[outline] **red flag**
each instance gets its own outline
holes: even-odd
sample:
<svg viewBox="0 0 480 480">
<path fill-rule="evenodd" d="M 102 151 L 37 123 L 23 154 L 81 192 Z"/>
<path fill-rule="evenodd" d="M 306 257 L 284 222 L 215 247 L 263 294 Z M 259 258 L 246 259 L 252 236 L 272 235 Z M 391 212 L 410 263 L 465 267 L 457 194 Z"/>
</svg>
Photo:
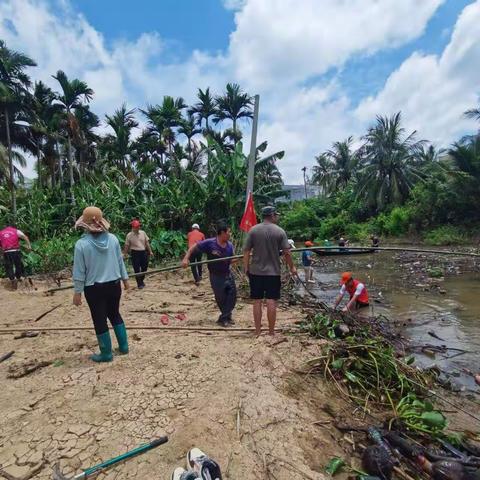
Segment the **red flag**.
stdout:
<svg viewBox="0 0 480 480">
<path fill-rule="evenodd" d="M 248 232 L 253 226 L 257 224 L 257 220 L 254 205 L 252 193 L 250 191 L 248 198 L 244 214 L 240 223 L 240 229 L 244 231 L 244 232 Z"/>
</svg>

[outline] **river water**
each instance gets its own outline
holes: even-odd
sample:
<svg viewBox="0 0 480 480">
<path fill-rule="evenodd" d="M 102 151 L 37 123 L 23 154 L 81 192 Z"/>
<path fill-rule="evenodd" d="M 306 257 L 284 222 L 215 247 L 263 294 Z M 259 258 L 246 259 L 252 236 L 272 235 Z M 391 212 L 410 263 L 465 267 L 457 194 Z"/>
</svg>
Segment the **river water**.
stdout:
<svg viewBox="0 0 480 480">
<path fill-rule="evenodd" d="M 403 327 L 403 335 L 409 338 L 414 345 L 445 345 L 450 348 L 464 351 L 450 350 L 445 353 L 416 354 L 417 362 L 423 366 L 437 365 L 455 387 L 471 392 L 480 393 L 480 388 L 468 372 L 480 373 L 480 273 L 466 273 L 433 280 L 434 288 L 428 286 L 415 274 L 401 268 L 401 264 L 391 252 L 380 252 L 374 254 L 333 257 L 316 257 L 315 274 L 316 283 L 308 288 L 327 303 L 332 304 L 339 290 L 339 276 L 342 271 L 352 271 L 355 277 L 364 282 L 374 300 L 371 304 L 369 314 L 374 315 L 382 314 Z"/>
</svg>

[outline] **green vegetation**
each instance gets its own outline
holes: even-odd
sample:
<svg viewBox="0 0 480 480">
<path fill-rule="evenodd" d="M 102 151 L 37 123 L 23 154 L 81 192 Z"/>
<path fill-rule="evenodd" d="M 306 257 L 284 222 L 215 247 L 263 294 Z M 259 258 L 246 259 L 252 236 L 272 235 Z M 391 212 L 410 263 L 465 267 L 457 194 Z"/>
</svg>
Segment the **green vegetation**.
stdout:
<svg viewBox="0 0 480 480">
<path fill-rule="evenodd" d="M 323 196 L 296 202 L 284 208 L 283 224 L 291 236 L 301 239 L 334 239 L 345 236 L 353 240 L 363 241 L 372 234 L 395 237 L 408 235 L 421 236 L 429 245 L 451 245 L 465 242 L 466 236 L 464 232 L 473 232 L 480 221 L 480 211 L 475 207 L 480 194 L 480 135 L 467 136 L 452 145 L 448 151 L 438 150 L 423 140 L 416 140 L 414 133 L 407 134 L 402 127 L 400 113 L 388 118 L 378 117 L 375 123 L 361 139 L 362 145 L 354 151 L 352 136 L 342 142 L 335 142 L 332 148 L 316 157 L 317 165 L 313 167 L 311 182 L 322 187 Z M 480 119 L 475 114 L 478 110 L 466 112 L 470 117 Z"/>
<path fill-rule="evenodd" d="M 223 219 L 236 228 L 243 212 L 247 171 L 247 156 L 243 153 L 242 134 L 238 124 L 252 117 L 252 98 L 236 84 L 227 84 L 224 93 L 213 95 L 209 89 L 198 91 L 198 102 L 189 107 L 182 98 L 165 96 L 160 104 L 136 110 L 123 105 L 112 114 L 106 115 L 103 122 L 89 107 L 95 93 L 84 81 L 70 77 L 60 70 L 53 77 L 57 82 L 58 92 L 39 82 L 32 85 L 26 69 L 35 66 L 35 62 L 21 53 L 12 51 L 0 40 L 0 226 L 14 222 L 32 238 L 34 251 L 26 255 L 26 264 L 29 272 L 51 272 L 68 266 L 72 259 L 72 246 L 80 234 L 72 230 L 73 222 L 87 205 L 98 205 L 112 224 L 112 231 L 123 241 L 132 218 L 140 218 L 152 239 L 152 246 L 156 259 L 179 256 L 185 249 L 185 231 L 194 222 L 199 222 L 206 233 L 211 234 L 215 223 Z M 266 153 L 267 141 L 257 147 L 254 193 L 258 208 L 282 195 L 282 177 L 276 165 L 285 152 Z M 26 154 L 36 158 L 37 179 L 26 185 L 18 167 L 24 167 Z M 103 124 L 109 131 L 99 136 L 97 128 Z M 140 131 L 139 126 L 141 117 L 147 122 L 145 128 Z"/>
<path fill-rule="evenodd" d="M 236 230 L 243 212 L 248 159 L 243 150 L 240 123 L 252 118 L 252 98 L 236 84 L 227 84 L 223 93 L 215 94 L 208 88 L 198 90 L 196 102 L 189 107 L 181 97 L 164 96 L 159 104 L 134 108 L 124 105 L 100 119 L 90 108 L 94 93 L 87 83 L 59 70 L 54 76 L 55 90 L 41 82 L 31 83 L 28 70 L 37 66 L 34 60 L 10 48 L 0 39 L 0 225 L 15 223 L 32 238 L 35 249 L 25 260 L 30 272 L 49 272 L 67 266 L 71 261 L 71 248 L 79 234 L 72 231 L 73 221 L 86 205 L 98 205 L 112 223 L 112 231 L 123 240 L 131 219 L 138 216 L 152 238 L 152 245 L 157 258 L 179 255 L 185 247 L 183 236 L 191 222 L 198 222 L 209 235 L 217 220 L 225 220 Z M 283 226 L 292 238 L 323 240 L 346 236 L 353 240 L 366 241 L 373 232 L 383 236 L 424 235 L 427 243 L 434 245 L 455 244 L 465 239 L 458 226 L 467 229 L 478 224 L 480 216 L 476 203 L 480 195 L 480 139 L 478 135 L 462 138 L 446 154 L 404 130 L 399 113 L 389 118 L 379 116 L 361 139 L 359 148 L 352 137 L 334 143 L 331 149 L 319 154 L 310 181 L 321 186 L 324 192 L 320 197 L 283 205 Z M 283 151 L 266 154 L 267 141 L 257 147 L 254 195 L 257 209 L 282 197 L 283 180 L 276 164 L 285 156 Z M 25 166 L 27 155 L 36 159 L 37 178 L 26 183 L 19 168 Z M 99 135 L 98 126 L 106 127 L 106 133 Z M 477 120 L 476 109 L 467 114 Z"/>
</svg>

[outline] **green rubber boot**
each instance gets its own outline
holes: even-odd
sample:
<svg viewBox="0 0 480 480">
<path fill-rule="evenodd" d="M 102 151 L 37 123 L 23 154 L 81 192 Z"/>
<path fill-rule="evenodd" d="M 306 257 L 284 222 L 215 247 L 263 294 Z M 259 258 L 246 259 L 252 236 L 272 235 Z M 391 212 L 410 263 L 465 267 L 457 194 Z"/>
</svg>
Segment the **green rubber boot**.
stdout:
<svg viewBox="0 0 480 480">
<path fill-rule="evenodd" d="M 115 325 L 113 327 L 119 347 L 119 352 L 122 354 L 127 354 L 129 353 L 129 349 L 127 337 L 127 331 L 124 323 L 122 322 L 121 324 Z"/>
<path fill-rule="evenodd" d="M 112 345 L 109 331 L 108 331 L 100 335 L 97 335 L 97 339 L 99 346 L 100 350 L 100 354 L 94 354 L 90 356 L 90 359 L 95 362 L 110 362 L 113 360 L 112 349 Z"/>
</svg>

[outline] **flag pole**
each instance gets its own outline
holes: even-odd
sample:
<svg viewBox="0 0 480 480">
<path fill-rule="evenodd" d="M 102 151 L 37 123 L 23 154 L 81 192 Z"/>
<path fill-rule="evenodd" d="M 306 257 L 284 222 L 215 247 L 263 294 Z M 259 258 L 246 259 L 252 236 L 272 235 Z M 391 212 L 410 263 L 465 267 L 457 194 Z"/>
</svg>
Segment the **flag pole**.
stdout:
<svg viewBox="0 0 480 480">
<path fill-rule="evenodd" d="M 248 170 L 247 183 L 245 203 L 245 208 L 246 208 L 250 192 L 254 193 L 253 192 L 254 180 L 254 174 L 256 155 L 257 127 L 258 128 L 259 102 L 259 96 L 258 94 L 254 96 L 254 109 L 251 141 L 250 152 L 248 160 Z"/>
</svg>

